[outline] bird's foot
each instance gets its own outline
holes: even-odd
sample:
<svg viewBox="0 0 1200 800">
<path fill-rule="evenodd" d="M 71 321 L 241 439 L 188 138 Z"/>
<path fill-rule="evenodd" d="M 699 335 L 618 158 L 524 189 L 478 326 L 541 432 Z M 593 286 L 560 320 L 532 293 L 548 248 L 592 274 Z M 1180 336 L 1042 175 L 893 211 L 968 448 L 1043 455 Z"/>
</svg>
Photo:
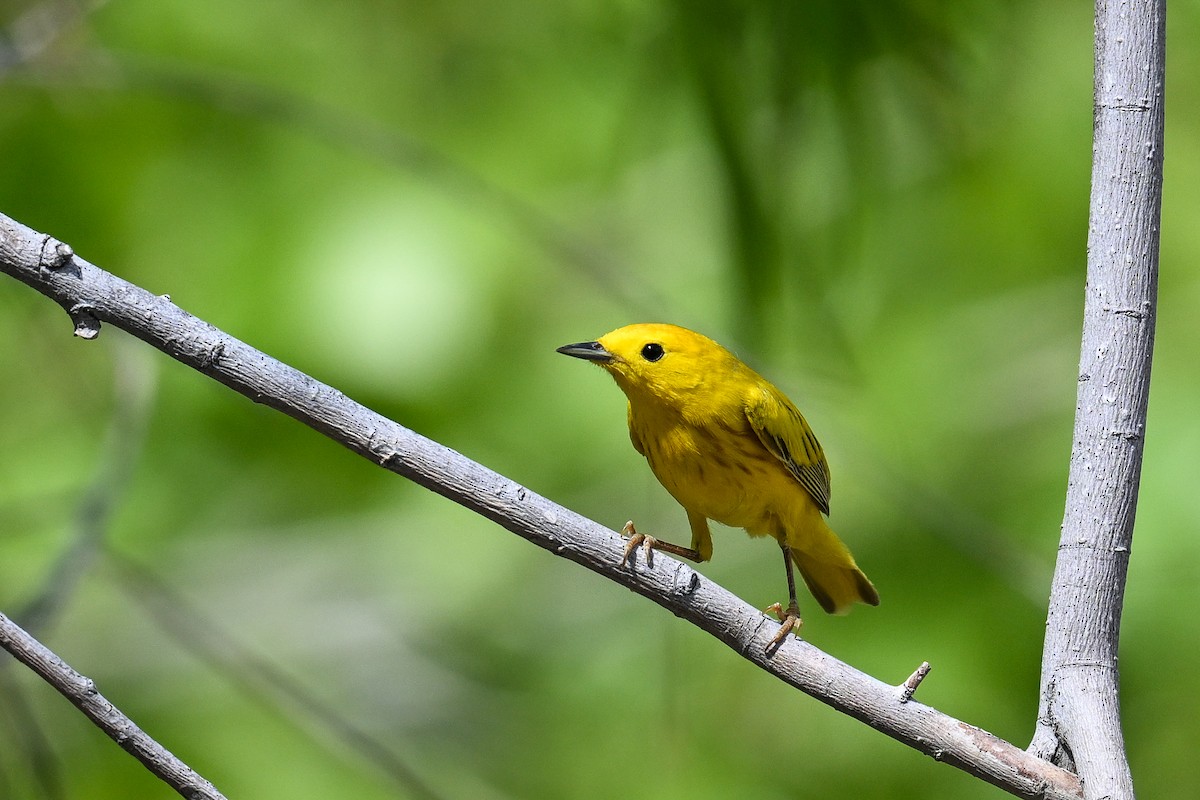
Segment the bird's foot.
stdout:
<svg viewBox="0 0 1200 800">
<path fill-rule="evenodd" d="M 654 537 L 644 534 L 638 533 L 635 528 L 632 519 L 621 528 L 621 535 L 629 537 L 620 563 L 622 567 L 629 565 L 630 558 L 639 545 L 642 547 L 644 558 L 648 566 L 652 566 L 652 555 L 654 547 L 660 543 Z"/>
<path fill-rule="evenodd" d="M 774 603 L 763 611 L 767 613 L 773 613 L 781 623 L 780 629 L 764 649 L 768 651 L 779 646 L 788 634 L 798 630 L 803 624 L 797 604 L 793 599 L 785 610 L 780 603 Z"/>
</svg>

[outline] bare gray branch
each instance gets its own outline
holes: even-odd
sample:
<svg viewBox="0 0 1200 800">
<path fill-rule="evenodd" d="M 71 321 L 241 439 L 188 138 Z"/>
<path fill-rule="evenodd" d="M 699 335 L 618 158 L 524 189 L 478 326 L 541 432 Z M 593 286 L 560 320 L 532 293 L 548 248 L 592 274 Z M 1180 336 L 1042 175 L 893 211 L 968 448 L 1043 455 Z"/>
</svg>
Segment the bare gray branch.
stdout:
<svg viewBox="0 0 1200 800">
<path fill-rule="evenodd" d="M 1139 485 L 1156 314 L 1164 123 L 1163 90 L 1165 70 L 1165 0 L 1136 3 L 1096 1 L 1094 147 L 1084 320 L 1074 437 L 1065 513 L 1047 623 L 1038 724 L 1030 751 L 1061 765 L 1077 768 L 1088 797 L 1132 800 L 1134 793 L 1120 725 L 1117 658 L 1119 630 Z"/>
<path fill-rule="evenodd" d="M 153 773 L 189 800 L 225 800 L 223 795 L 211 784 L 143 731 L 98 692 L 92 680 L 78 673 L 52 652 L 5 616 L 0 613 L 0 645 L 64 696 L 124 749 L 136 758 Z"/>
</svg>

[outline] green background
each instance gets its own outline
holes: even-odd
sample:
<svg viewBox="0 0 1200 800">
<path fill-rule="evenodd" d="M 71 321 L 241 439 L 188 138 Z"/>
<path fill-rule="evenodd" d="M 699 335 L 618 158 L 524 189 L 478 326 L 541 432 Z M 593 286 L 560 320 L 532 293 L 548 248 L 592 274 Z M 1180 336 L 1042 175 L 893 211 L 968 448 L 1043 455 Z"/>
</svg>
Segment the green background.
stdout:
<svg viewBox="0 0 1200 800">
<path fill-rule="evenodd" d="M 633 321 L 677 321 L 728 344 L 795 399 L 822 440 L 833 470 L 833 523 L 881 592 L 882 606 L 833 619 L 806 598 L 806 639 L 890 684 L 931 661 L 919 699 L 1024 747 L 1032 733 L 1045 609 L 1065 490 L 1078 360 L 1090 161 L 1092 7 L 1069 2 L 540 3 L 536 4 L 114 0 L 66 23 L 42 49 L 24 3 L 0 6 L 10 59 L 0 74 L 0 212 L 70 243 L 79 254 L 430 437 L 614 529 L 633 517 L 642 529 L 685 542 L 686 518 L 628 444 L 621 393 L 599 370 L 553 352 Z M 423 797 L 409 773 L 435 797 L 510 798 L 991 798 L 1002 792 L 897 743 L 787 687 L 660 608 L 410 484 L 107 327 L 95 343 L 74 339 L 61 309 L 13 280 L 0 282 L 0 609 L 31 628 L 137 722 L 232 798 Z M 1200 696 L 1196 691 L 1200 549 L 1197 280 L 1200 90 L 1194 4 L 1171 9 L 1160 314 L 1142 490 L 1122 632 L 1123 715 L 1135 781 L 1146 798 L 1192 797 Z M 22 668 L 0 668 L 0 798 L 166 798 L 173 794 Z M 774 546 L 720 528 L 703 574 L 760 607 L 784 598 Z M 74 581 L 54 572 L 61 555 L 84 535 L 103 538 Z M 49 589 L 51 614 L 29 609 Z"/>
</svg>

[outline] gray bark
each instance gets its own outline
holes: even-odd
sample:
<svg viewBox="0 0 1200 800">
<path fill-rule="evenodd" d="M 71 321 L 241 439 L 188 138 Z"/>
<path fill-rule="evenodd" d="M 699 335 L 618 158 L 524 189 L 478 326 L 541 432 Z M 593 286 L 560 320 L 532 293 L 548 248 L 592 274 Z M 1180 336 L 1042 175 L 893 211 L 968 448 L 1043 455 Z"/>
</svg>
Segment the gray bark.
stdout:
<svg viewBox="0 0 1200 800">
<path fill-rule="evenodd" d="M 0 646 L 50 684 L 123 748 L 182 796 L 191 800 L 225 800 L 224 796 L 209 782 L 143 731 L 98 691 L 92 680 L 78 673 L 52 652 L 5 616 L 0 613 Z"/>
<path fill-rule="evenodd" d="M 1030 751 L 1078 772 L 1087 798 L 1134 798 L 1133 784 L 1125 752 L 1119 712 L 1118 638 L 1140 477 L 1156 312 L 1163 146 L 1165 50 L 1165 0 L 1110 2 L 1096 2 L 1094 143 L 1085 304 L 1074 438 L 1064 519 L 1050 601 L 1043 658 L 1039 715 Z"/>
</svg>

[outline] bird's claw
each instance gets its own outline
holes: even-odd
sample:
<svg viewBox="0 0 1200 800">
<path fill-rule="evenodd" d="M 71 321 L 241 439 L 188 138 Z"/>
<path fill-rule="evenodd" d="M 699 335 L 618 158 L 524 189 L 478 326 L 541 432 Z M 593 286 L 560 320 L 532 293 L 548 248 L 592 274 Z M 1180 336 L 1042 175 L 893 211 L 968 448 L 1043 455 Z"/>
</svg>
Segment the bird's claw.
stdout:
<svg viewBox="0 0 1200 800">
<path fill-rule="evenodd" d="M 780 629 L 764 649 L 768 651 L 779 646 L 784 640 L 788 634 L 798 630 L 803 624 L 796 601 L 792 601 L 785 610 L 780 603 L 774 603 L 763 611 L 774 614 L 781 623 Z"/>
<path fill-rule="evenodd" d="M 652 557 L 653 549 L 658 543 L 654 537 L 637 532 L 631 519 L 621 528 L 621 535 L 629 537 L 620 564 L 622 566 L 627 566 L 633 553 L 640 544 L 643 551 L 643 556 L 648 566 L 652 566 Z"/>
</svg>

